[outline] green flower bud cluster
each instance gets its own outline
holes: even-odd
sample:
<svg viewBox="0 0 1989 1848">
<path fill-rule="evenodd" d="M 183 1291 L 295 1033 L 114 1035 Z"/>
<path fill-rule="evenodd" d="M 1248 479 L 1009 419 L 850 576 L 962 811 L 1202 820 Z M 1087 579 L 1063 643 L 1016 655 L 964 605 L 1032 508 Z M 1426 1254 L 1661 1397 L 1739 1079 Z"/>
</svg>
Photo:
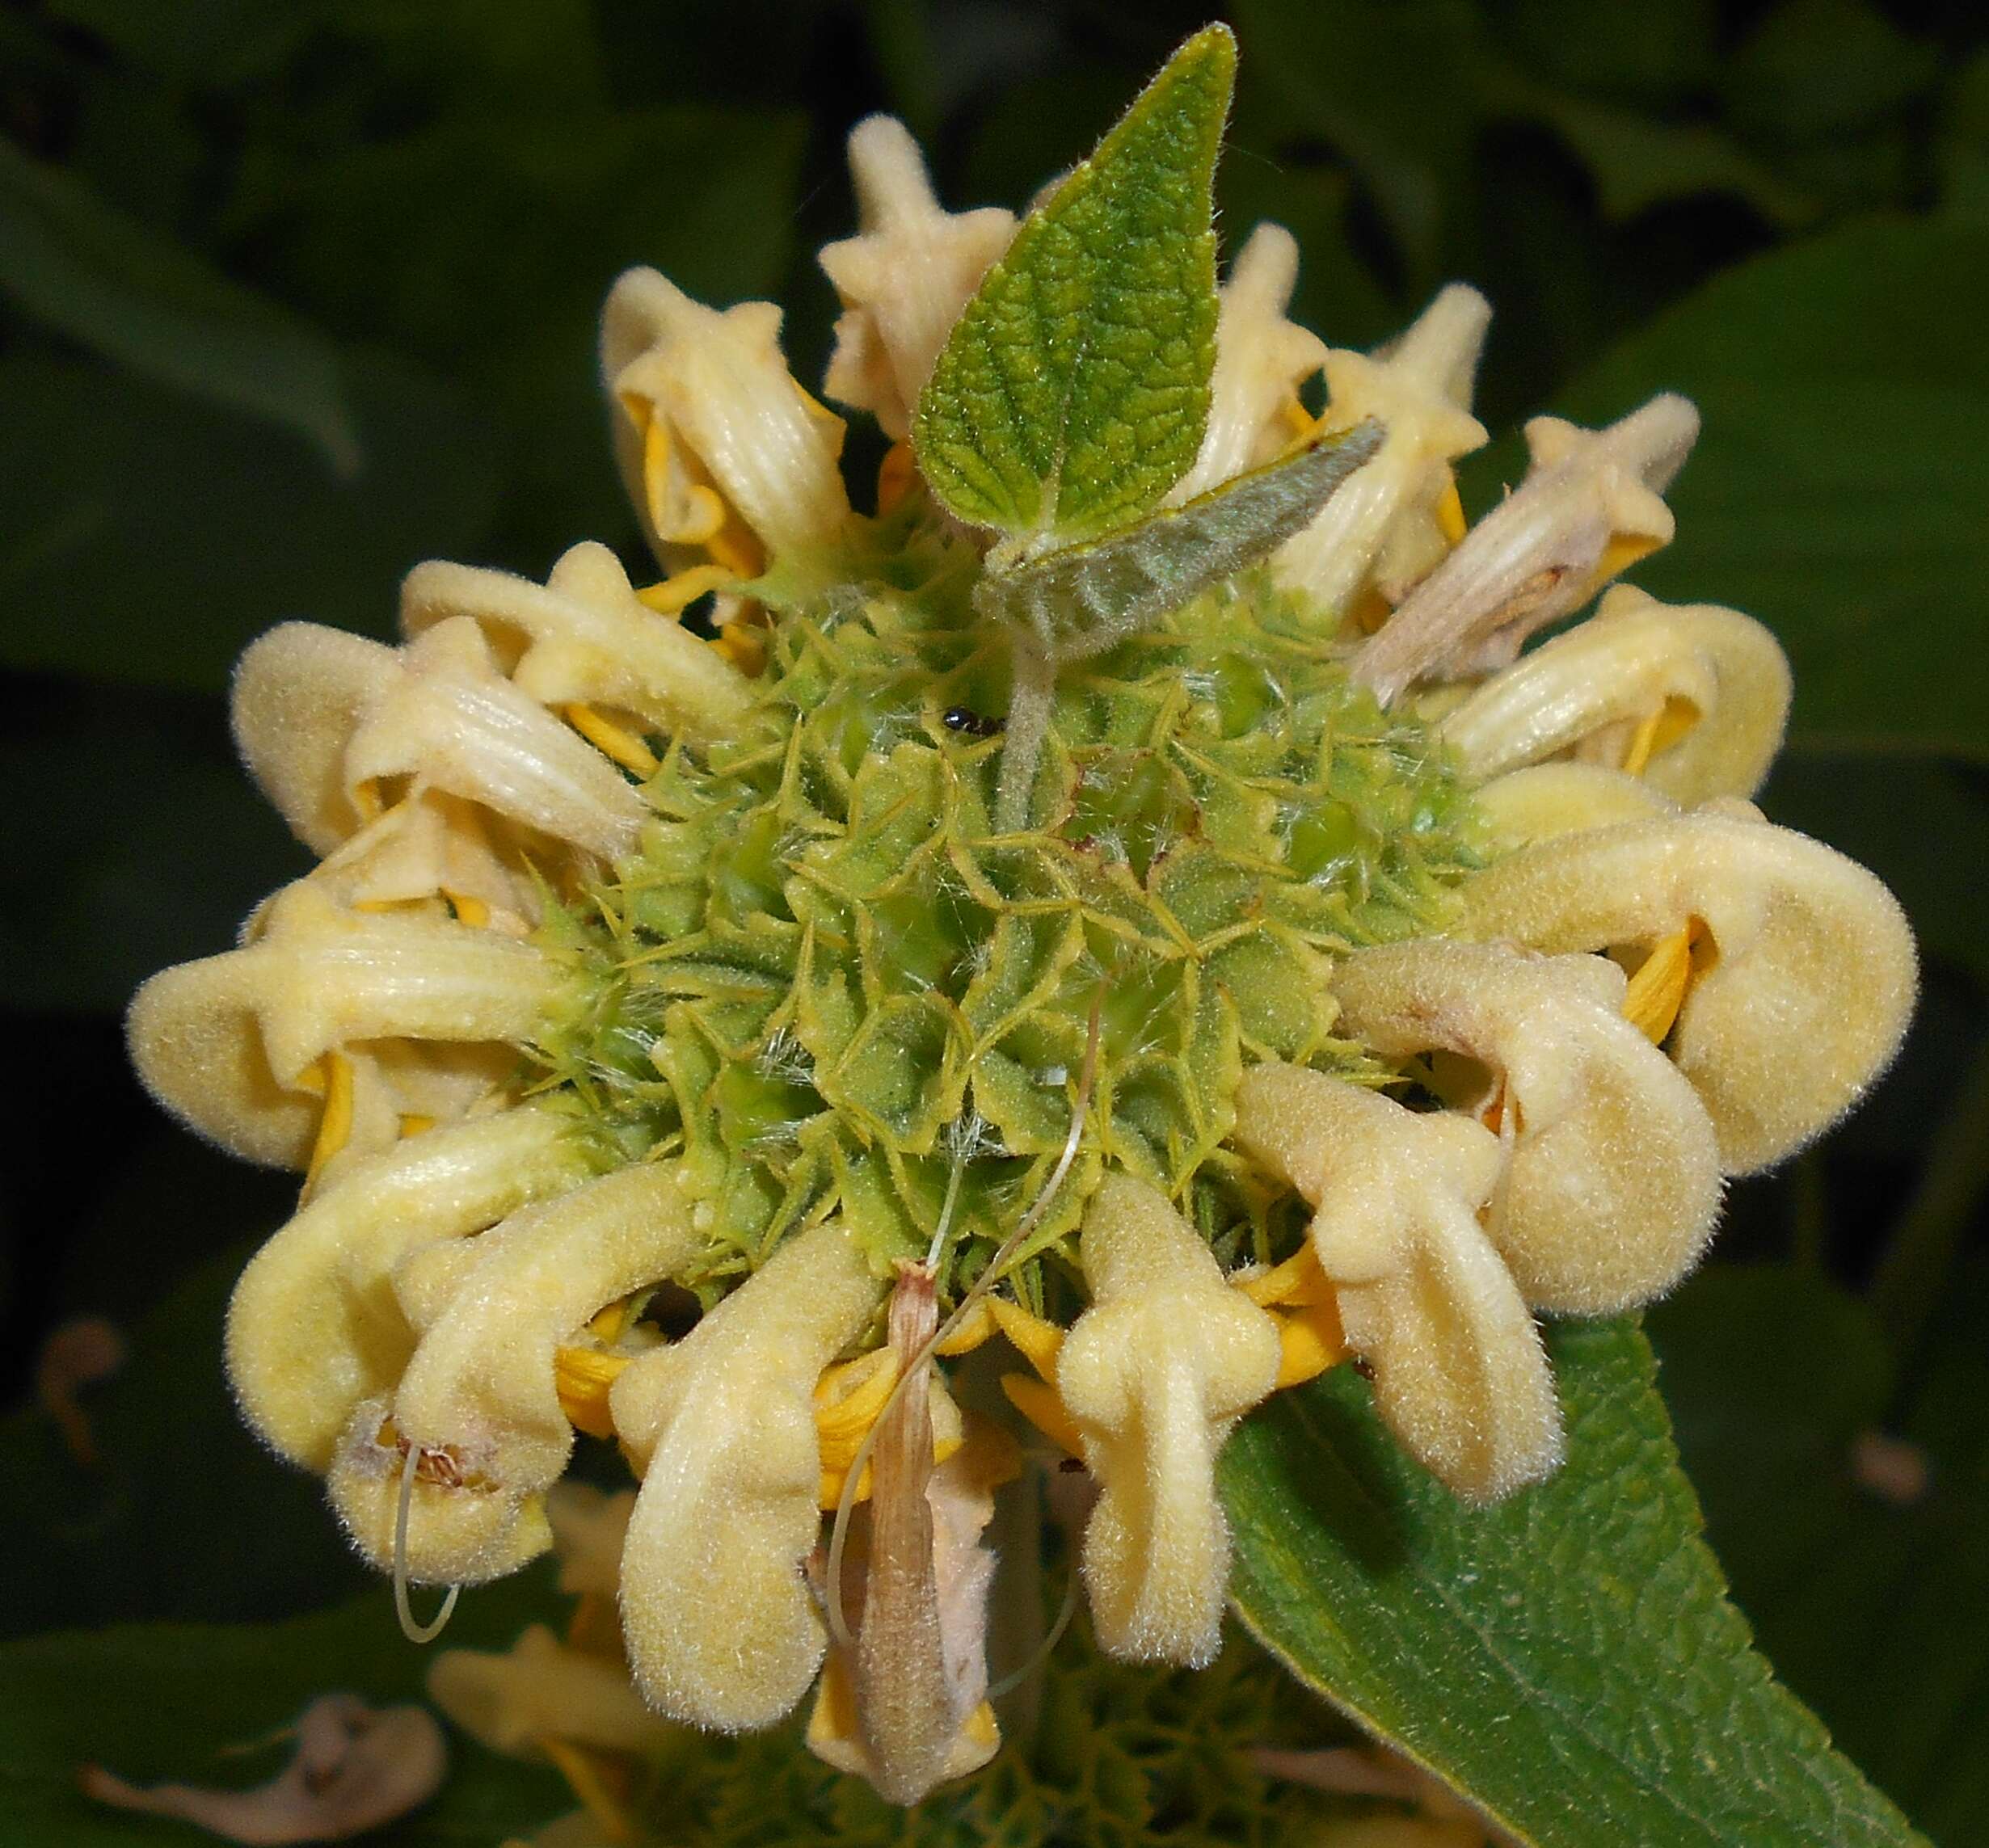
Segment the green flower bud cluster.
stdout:
<svg viewBox="0 0 1989 1848">
<path fill-rule="evenodd" d="M 1425 727 L 1354 685 L 1317 622 L 1262 572 L 1245 574 L 1060 680 L 1025 830 L 1001 834 L 992 823 L 1013 653 L 971 611 L 972 557 L 915 503 L 887 529 L 900 544 L 854 584 L 776 619 L 755 713 L 723 743 L 674 743 L 644 793 L 656 816 L 609 878 L 555 914 L 544 937 L 573 971 L 568 1004 L 534 1051 L 550 1086 L 629 1158 L 659 1149 L 688 1160 L 710 1206 L 706 1273 L 689 1281 L 709 1300 L 799 1227 L 840 1210 L 881 1266 L 939 1247 L 942 1299 L 956 1299 L 1043 1189 L 1071 1132 L 1096 1008 L 1097 1066 L 1077 1154 L 1013 1276 L 1022 1299 L 1039 1310 L 1102 1168 L 1115 1164 L 1155 1183 L 1177 1202 L 1226 1265 L 1279 1255 L 1273 1191 L 1229 1148 L 1234 1087 L 1246 1064 L 1271 1058 L 1361 1080 L 1393 1077 L 1336 1029 L 1325 958 L 1445 928 L 1457 916 L 1456 885 L 1483 857 L 1466 789 Z"/>
</svg>

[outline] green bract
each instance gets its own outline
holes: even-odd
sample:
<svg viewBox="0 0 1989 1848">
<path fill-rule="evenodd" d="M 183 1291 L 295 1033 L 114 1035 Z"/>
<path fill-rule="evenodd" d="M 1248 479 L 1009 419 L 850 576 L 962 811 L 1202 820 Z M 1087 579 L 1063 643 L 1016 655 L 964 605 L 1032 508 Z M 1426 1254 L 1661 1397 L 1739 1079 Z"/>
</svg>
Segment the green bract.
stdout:
<svg viewBox="0 0 1989 1848">
<path fill-rule="evenodd" d="M 1177 1197 L 1227 1262 L 1272 1256 L 1271 1191 L 1228 1149 L 1233 1084 L 1246 1061 L 1279 1058 L 1363 1079 L 1388 1076 L 1335 1032 L 1325 958 L 1348 948 L 1439 930 L 1455 917 L 1454 885 L 1478 860 L 1467 796 L 1424 729 L 1355 688 L 1313 621 L 1253 573 L 1060 678 L 1026 827 L 1000 833 L 990 821 L 1003 743 L 991 718 L 1007 705 L 1011 650 L 974 616 L 966 549 L 940 538 L 929 507 L 901 520 L 900 586 L 880 582 L 778 620 L 755 715 L 737 740 L 700 751 L 676 743 L 646 791 L 658 815 L 637 853 L 550 929 L 575 972 L 571 1009 L 539 1050 L 548 1075 L 627 1152 L 681 1147 L 714 1204 L 706 1286 L 755 1266 L 784 1235 L 840 1207 L 880 1261 L 926 1252 L 957 1167 L 961 1179 L 942 1252 L 942 1294 L 967 1283 L 1037 1196 L 1069 1135 L 1094 1005 L 1100 1014 L 1098 1071 L 1077 1160 L 1034 1234 L 1029 1258 L 1064 1248 L 1105 1162 L 1149 1178 Z M 1015 1274 L 1023 1299 L 1040 1306 L 1047 1280 L 1034 1261 Z"/>
</svg>

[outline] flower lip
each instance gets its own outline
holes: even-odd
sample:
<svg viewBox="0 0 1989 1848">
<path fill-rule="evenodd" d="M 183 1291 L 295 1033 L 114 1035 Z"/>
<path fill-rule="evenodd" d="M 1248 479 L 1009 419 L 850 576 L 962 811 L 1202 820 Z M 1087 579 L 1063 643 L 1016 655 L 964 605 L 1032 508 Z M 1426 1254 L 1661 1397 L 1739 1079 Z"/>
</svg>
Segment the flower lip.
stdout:
<svg viewBox="0 0 1989 1848">
<path fill-rule="evenodd" d="M 1360 950 L 1339 965 L 1334 980 L 1346 1026 L 1383 1057 L 1403 1059 L 1436 1050 L 1475 1061 L 1490 1075 L 1490 1088 L 1464 1101 L 1498 1123 L 1511 1158 L 1487 1231 L 1532 1307 L 1579 1314 L 1616 1313 L 1670 1289 L 1696 1261 L 1713 1231 L 1721 1196 L 1714 1131 L 1691 1086 L 1621 1012 L 1624 973 L 1601 958 L 1532 956 L 1501 945 L 1424 940 Z"/>
<path fill-rule="evenodd" d="M 844 305 L 823 389 L 830 398 L 872 414 L 894 442 L 907 440 L 917 399 L 953 326 L 986 272 L 1011 242 L 1018 224 L 1013 214 L 999 207 L 949 214 L 937 202 L 917 142 L 900 121 L 881 114 L 860 121 L 849 133 L 847 154 L 859 208 L 859 234 L 822 247 L 817 259 Z"/>
<path fill-rule="evenodd" d="M 1355 660 L 1355 676 L 1387 705 L 1422 678 L 1471 676 L 1508 665 L 1532 632 L 1578 609 L 1616 572 L 1671 540 L 1676 523 L 1662 496 L 1686 460 L 1699 430 L 1698 412 L 1688 399 L 1664 393 L 1603 431 L 1587 431 L 1557 418 L 1536 417 L 1525 426 L 1532 464 L 1520 486 L 1476 525 L 1448 559 L 1417 587 Z"/>
<path fill-rule="evenodd" d="M 1377 1410 L 1410 1451 L 1455 1492 L 1490 1501 L 1550 1473 L 1561 1459 L 1561 1416 L 1533 1319 L 1484 1230 L 1505 1166 L 1500 1139 L 1475 1121 L 1453 1113 L 1417 1114 L 1377 1092 L 1304 1067 L 1265 1063 L 1245 1072 L 1238 1091 L 1236 1141 L 1315 1206 L 1308 1236 L 1324 1273 L 1334 1282 L 1347 1341 L 1372 1364 Z"/>
<path fill-rule="evenodd" d="M 1387 431 L 1381 450 L 1307 528 L 1283 547 L 1273 566 L 1279 580 L 1355 621 L 1395 603 L 1443 558 L 1462 531 L 1451 462 L 1485 443 L 1488 433 L 1469 411 L 1473 380 L 1491 310 L 1482 294 L 1454 283 L 1443 288 L 1409 330 L 1372 355 L 1339 348 L 1327 352 L 1324 363 L 1330 397 L 1320 427 L 1334 431 L 1376 417 Z M 1359 600 L 1364 587 L 1370 598 L 1365 611 Z"/>
<path fill-rule="evenodd" d="M 740 720 L 753 699 L 749 683 L 722 655 L 675 621 L 657 615 L 643 604 L 612 551 L 588 541 L 563 554 L 543 587 L 510 574 L 436 561 L 417 566 L 406 580 L 402 600 L 402 627 L 411 639 L 465 615 L 518 638 L 519 656 L 510 671 L 515 684 L 548 707 L 595 702 L 627 710 L 664 732 L 702 739 L 720 735 Z"/>
<path fill-rule="evenodd" d="M 1561 835 L 1677 813 L 1677 806 L 1641 778 L 1591 764 L 1576 761 L 1550 761 L 1506 771 L 1474 791 L 1474 805 L 1495 847 L 1502 854 Z"/>
<path fill-rule="evenodd" d="M 1710 1113 L 1727 1172 L 1751 1172 L 1785 1158 L 1848 1109 L 1890 1061 L 1905 1033 L 1918 982 L 1911 932 L 1895 899 L 1871 873 L 1825 846 L 1754 817 L 1704 810 L 1559 836 L 1507 857 L 1469 882 L 1466 928 L 1476 937 L 1519 938 L 1554 952 L 1653 946 L 1697 920 L 1709 943 L 1668 1040 L 1672 1056 Z"/>
<path fill-rule="evenodd" d="M 322 1059 L 352 1046 L 402 1038 L 467 1045 L 529 1040 L 537 1028 L 561 985 L 558 967 L 535 948 L 495 932 L 416 913 L 359 915 L 339 907 L 320 886 L 306 879 L 284 890 L 259 914 L 259 932 L 240 949 L 161 972 L 138 990 L 127 1018 L 128 1040 L 138 1073 L 155 1098 L 190 1126 L 235 1151 L 273 1165 L 302 1166 L 312 1147 L 320 1105 L 311 1080 Z"/>
<path fill-rule="evenodd" d="M 1207 1245 L 1155 1187 L 1124 1174 L 1107 1174 L 1088 1207 L 1079 1249 L 1093 1300 L 1061 1345 L 1056 1366 L 1057 1392 L 1082 1436 L 1085 1458 L 1102 1492 L 1085 1534 L 1081 1567 L 1101 1643 L 1113 1655 L 1204 1665 L 1216 1656 L 1229 1555 L 1228 1532 L 1214 1490 L 1215 1457 L 1237 1417 L 1272 1390 L 1282 1357 L 1277 1325 L 1270 1315 L 1228 1286 Z"/>
<path fill-rule="evenodd" d="M 356 1408 L 329 1473 L 331 1498 L 360 1551 L 381 1570 L 394 1568 L 400 1472 L 416 1468 L 402 1567 L 416 1581 L 472 1584 L 512 1570 L 550 1544 L 543 1500 L 569 1462 L 574 1435 L 557 1393 L 554 1352 L 606 1306 L 670 1278 L 694 1257 L 700 1243 L 685 1177 L 676 1164 L 651 1163 L 621 1168 L 546 1202 L 528 1204 L 462 1246 L 446 1299 L 430 1319 L 392 1391 Z M 428 1459 L 464 1459 L 463 1467 L 441 1471 L 422 1468 Z"/>
<path fill-rule="evenodd" d="M 1570 750 L 1589 760 L 1628 768 L 1688 806 L 1717 796 L 1750 796 L 1757 789 L 1781 743 L 1792 689 L 1787 661 L 1772 634 L 1754 620 L 1714 605 L 1667 606 L 1631 586 L 1619 585 L 1604 595 L 1595 614 L 1496 674 L 1441 721 L 1438 730 L 1473 776 L 1484 779 Z M 1676 712 L 1682 730 L 1668 741 L 1662 735 Z M 1641 764 L 1626 761 L 1624 751 L 1647 757 Z"/>
<path fill-rule="evenodd" d="M 587 1177 L 591 1165 L 570 1121 L 553 1110 L 525 1105 L 488 1118 L 440 1127 L 345 1168 L 262 1247 L 238 1279 L 230 1307 L 226 1346 L 230 1379 L 247 1421 L 280 1454 L 320 1472 L 329 1467 L 339 1436 L 361 1399 L 389 1391 L 401 1377 L 413 1345 L 405 1318 L 393 1299 L 390 1278 L 409 1253 L 428 1244 L 478 1233 L 527 1202 L 567 1189 Z"/>
<path fill-rule="evenodd" d="M 845 1227 L 829 1221 L 793 1237 L 678 1343 L 643 1357 L 623 1372 L 610 1392 L 615 1423 L 643 1476 L 625 1546 L 622 1594 L 625 1633 L 637 1682 L 659 1711 L 682 1722 L 728 1732 L 772 1725 L 796 1704 L 817 1674 L 828 1642 L 822 1616 L 803 1585 L 800 1564 L 817 1543 L 820 1465 L 811 1391 L 824 1367 L 862 1330 L 883 1292 Z"/>
</svg>

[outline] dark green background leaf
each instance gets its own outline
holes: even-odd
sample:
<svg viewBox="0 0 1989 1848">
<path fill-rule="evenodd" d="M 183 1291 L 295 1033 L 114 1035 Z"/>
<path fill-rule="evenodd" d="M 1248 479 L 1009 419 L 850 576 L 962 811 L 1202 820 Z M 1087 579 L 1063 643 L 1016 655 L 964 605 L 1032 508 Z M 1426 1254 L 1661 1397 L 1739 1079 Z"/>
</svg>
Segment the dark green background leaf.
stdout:
<svg viewBox="0 0 1989 1848">
<path fill-rule="evenodd" d="M 98 1762 L 133 1780 L 251 1784 L 272 1775 L 291 1749 L 281 1742 L 240 1757 L 233 1749 L 265 1741 L 321 1693 L 350 1690 L 377 1705 L 419 1698 L 432 1653 L 407 1643 L 396 1626 L 390 1598 L 377 1593 L 319 1614 L 264 1626 L 147 1625 L 51 1635 L 0 1645 L 0 1843 L 25 1848 L 150 1848 L 204 1839 L 183 1825 L 124 1814 L 87 1801 L 73 1781 L 78 1764 Z M 438 1800 L 405 1822 L 366 1838 L 386 1848 L 486 1848 L 576 1807 L 551 1767 L 498 1757 L 452 1732 L 452 1771 Z M 501 1648 L 552 1606 L 544 1573 L 465 1598 L 444 1646 Z"/>
<path fill-rule="evenodd" d="M 144 375 L 295 431 L 313 442 L 339 477 L 351 476 L 363 461 L 335 351 L 329 342 L 272 304 L 210 271 L 175 245 L 103 204 L 71 177 L 32 161 L 0 141 L 0 284 L 27 312 L 72 339 Z"/>
<path fill-rule="evenodd" d="M 1650 1317 L 1681 1447 L 1707 1510 L 1709 1533 L 1764 1648 L 1794 1690 L 1830 1711 L 1840 1746 L 1903 1800 L 1943 1848 L 1969 1848 L 1989 1838 L 1989 1450 L 1981 1409 L 1989 1400 L 1989 1362 L 1979 1336 L 1989 1276 L 1966 1271 L 1910 1390 L 1898 1396 L 1894 1362 L 1867 1306 L 1822 1273 L 1784 1265 L 1711 1269 Z M 1921 1496 L 1890 1498 L 1859 1477 L 1853 1446 L 1881 1432 L 1911 1445 L 1928 1475 Z"/>
<path fill-rule="evenodd" d="M 1768 621 L 1789 650 L 1795 674 L 1797 738 L 1989 756 L 1989 676 L 1978 666 L 1983 636 L 1989 635 L 1989 571 L 1983 565 L 1983 509 L 1989 503 L 1989 353 L 1978 330 L 1989 322 L 1989 232 L 1945 221 L 1858 223 L 1722 275 L 1621 346 L 1567 393 L 1564 407 L 1587 422 L 1610 419 L 1659 388 L 1682 390 L 1699 403 L 1705 431 L 1670 497 L 1679 519 L 1679 541 L 1637 570 L 1637 580 L 1667 599 L 1724 602 Z"/>
<path fill-rule="evenodd" d="M 0 663 L 116 681 L 217 688 L 248 640 L 279 619 L 303 617 L 383 635 L 394 633 L 399 578 L 423 557 L 474 555 L 492 509 L 495 486 L 487 431 L 453 391 L 401 361 L 365 357 L 349 373 L 365 462 L 351 478 L 339 481 L 297 437 L 160 387 L 74 363 L 24 354 L 0 360 Z"/>
</svg>

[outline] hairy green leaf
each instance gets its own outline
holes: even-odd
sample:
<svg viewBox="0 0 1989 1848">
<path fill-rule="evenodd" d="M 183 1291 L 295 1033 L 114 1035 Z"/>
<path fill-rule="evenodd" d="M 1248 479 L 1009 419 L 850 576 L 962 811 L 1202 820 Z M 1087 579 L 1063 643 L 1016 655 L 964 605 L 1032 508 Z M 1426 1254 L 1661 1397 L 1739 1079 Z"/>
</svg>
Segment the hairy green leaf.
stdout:
<svg viewBox="0 0 1989 1848">
<path fill-rule="evenodd" d="M 1919 1842 L 1906 1820 L 1839 1754 L 1816 1719 L 1772 1678 L 1702 1537 L 1699 1509 L 1677 1460 L 1649 1348 L 1635 1320 L 1556 1326 L 1549 1337 L 1570 1426 L 1568 1463 L 1549 1482 L 1490 1509 L 1466 1507 L 1417 1467 L 1375 1419 L 1367 1387 L 1347 1369 L 1277 1400 L 1245 1423 L 1223 1461 L 1224 1492 L 1237 1540 L 1233 1598 L 1247 1625 L 1300 1679 L 1452 1784 L 1530 1848 L 1591 1848 L 1599 1841 L 1661 1844 L 1667 1848 L 1828 1848 Z"/>
<path fill-rule="evenodd" d="M 314 444 L 339 476 L 352 476 L 364 457 L 335 349 L 327 340 L 275 306 L 207 268 L 197 258 L 100 202 L 74 179 L 31 160 L 0 140 L 0 284 L 23 310 L 62 334 L 140 373 L 301 434 Z"/>
<path fill-rule="evenodd" d="M 960 519 L 1013 535 L 1069 544 L 1125 526 L 1153 507 L 1194 462 L 1206 425 L 1217 313 L 1212 179 L 1234 74 L 1235 42 L 1227 27 L 1212 27 L 1187 41 L 1098 147 L 1027 219 L 959 321 L 921 397 L 912 434 L 920 466 L 936 495 Z"/>
<path fill-rule="evenodd" d="M 1235 478 L 1186 503 L 1084 545 L 1065 548 L 1013 570 L 988 570 L 977 583 L 973 597 L 980 613 L 1028 634 L 1043 655 L 1053 662 L 1072 661 L 1102 652 L 1212 586 L 1258 562 L 1308 523 L 1340 485 L 1374 455 L 1381 440 L 1380 426 L 1371 419 L 1354 430 Z"/>
</svg>

